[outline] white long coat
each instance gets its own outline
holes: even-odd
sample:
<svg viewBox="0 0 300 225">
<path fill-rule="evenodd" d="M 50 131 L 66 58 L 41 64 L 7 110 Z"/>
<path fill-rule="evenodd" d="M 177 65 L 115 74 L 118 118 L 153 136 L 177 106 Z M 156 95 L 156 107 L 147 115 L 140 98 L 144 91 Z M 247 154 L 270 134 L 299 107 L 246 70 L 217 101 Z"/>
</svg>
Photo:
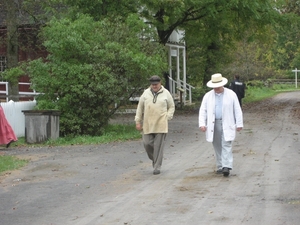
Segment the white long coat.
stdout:
<svg viewBox="0 0 300 225">
<path fill-rule="evenodd" d="M 227 88 L 224 88 L 223 104 L 222 113 L 222 118 L 223 132 L 225 141 L 234 141 L 236 134 L 236 127 L 243 127 L 243 116 L 241 108 L 237 97 L 235 93 L 231 90 Z M 213 142 L 214 131 L 215 113 L 215 91 L 211 90 L 204 95 L 199 111 L 199 127 L 203 126 L 207 126 L 206 133 L 206 140 L 209 142 Z"/>
</svg>

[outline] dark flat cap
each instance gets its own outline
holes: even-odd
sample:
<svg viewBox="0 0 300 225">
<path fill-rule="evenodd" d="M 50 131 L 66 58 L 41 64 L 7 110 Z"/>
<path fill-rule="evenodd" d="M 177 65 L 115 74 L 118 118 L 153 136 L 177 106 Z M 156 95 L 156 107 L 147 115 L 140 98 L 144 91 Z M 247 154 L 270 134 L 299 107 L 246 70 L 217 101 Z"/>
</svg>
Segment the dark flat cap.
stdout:
<svg viewBox="0 0 300 225">
<path fill-rule="evenodd" d="M 151 84 L 155 84 L 160 83 L 161 79 L 159 76 L 155 75 L 154 75 L 152 76 L 151 76 L 149 80 Z"/>
</svg>

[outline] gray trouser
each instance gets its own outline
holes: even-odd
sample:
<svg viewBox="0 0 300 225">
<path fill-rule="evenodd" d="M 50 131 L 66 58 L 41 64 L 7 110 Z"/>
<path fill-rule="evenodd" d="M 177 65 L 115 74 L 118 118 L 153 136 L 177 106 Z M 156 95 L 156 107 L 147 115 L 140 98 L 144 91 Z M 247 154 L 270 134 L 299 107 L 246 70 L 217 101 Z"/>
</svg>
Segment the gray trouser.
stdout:
<svg viewBox="0 0 300 225">
<path fill-rule="evenodd" d="M 144 147 L 147 153 L 150 160 L 152 160 L 153 164 L 153 168 L 159 170 L 161 167 L 163 159 L 163 152 L 166 136 L 168 134 L 164 133 L 159 133 L 155 134 L 144 134 L 143 137 Z"/>
<path fill-rule="evenodd" d="M 232 169 L 233 160 L 232 147 L 232 141 L 225 141 L 224 138 L 222 124 L 222 120 L 215 120 L 214 134 L 213 141 L 213 146 L 215 151 L 216 157 L 216 161 L 217 169 L 221 169 L 225 167 Z"/>
</svg>

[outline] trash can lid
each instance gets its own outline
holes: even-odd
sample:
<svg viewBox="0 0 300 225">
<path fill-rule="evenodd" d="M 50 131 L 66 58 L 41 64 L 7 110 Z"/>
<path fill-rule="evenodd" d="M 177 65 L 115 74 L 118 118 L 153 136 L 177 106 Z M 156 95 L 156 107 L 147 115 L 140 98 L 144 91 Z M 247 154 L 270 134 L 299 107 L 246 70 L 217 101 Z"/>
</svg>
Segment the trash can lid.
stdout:
<svg viewBox="0 0 300 225">
<path fill-rule="evenodd" d="M 22 110 L 22 111 L 25 115 L 28 114 L 44 115 L 59 115 L 62 113 L 58 110 Z"/>
</svg>

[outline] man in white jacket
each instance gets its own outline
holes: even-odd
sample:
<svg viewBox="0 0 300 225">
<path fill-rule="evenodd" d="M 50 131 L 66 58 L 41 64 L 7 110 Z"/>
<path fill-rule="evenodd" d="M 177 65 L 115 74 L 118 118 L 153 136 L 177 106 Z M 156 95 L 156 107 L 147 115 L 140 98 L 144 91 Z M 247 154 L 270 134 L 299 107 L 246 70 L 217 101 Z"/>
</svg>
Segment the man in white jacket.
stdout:
<svg viewBox="0 0 300 225">
<path fill-rule="evenodd" d="M 211 75 L 211 79 L 207 84 L 207 86 L 214 89 L 205 94 L 202 101 L 199 112 L 199 127 L 201 131 L 206 132 L 206 139 L 208 142 L 212 142 L 216 156 L 217 173 L 226 176 L 228 176 L 233 167 L 232 142 L 235 139 L 236 131 L 241 131 L 243 127 L 243 114 L 236 94 L 231 90 L 223 86 L 229 81 L 219 73 Z"/>
</svg>

